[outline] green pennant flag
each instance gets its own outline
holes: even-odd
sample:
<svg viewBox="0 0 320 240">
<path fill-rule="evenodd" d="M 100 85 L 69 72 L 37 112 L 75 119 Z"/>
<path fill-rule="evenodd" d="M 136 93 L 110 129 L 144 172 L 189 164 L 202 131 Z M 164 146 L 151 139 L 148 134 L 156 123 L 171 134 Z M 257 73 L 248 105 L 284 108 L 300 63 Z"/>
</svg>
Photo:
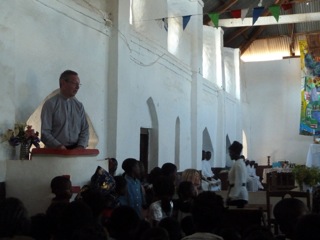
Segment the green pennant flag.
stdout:
<svg viewBox="0 0 320 240">
<path fill-rule="evenodd" d="M 219 13 L 212 13 L 208 14 L 215 27 L 218 28 L 219 17 Z"/>
<path fill-rule="evenodd" d="M 280 6 L 278 5 L 271 5 L 269 8 L 269 10 L 275 18 L 278 23 L 279 20 L 280 10 Z"/>
</svg>

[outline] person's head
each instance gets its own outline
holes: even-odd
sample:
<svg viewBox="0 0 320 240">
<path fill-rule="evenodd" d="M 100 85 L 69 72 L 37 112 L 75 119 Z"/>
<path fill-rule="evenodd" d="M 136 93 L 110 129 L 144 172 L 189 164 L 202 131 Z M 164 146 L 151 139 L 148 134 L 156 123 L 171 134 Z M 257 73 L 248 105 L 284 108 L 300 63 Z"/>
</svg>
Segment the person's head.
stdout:
<svg viewBox="0 0 320 240">
<path fill-rule="evenodd" d="M 164 197 L 168 197 L 170 198 L 174 195 L 175 189 L 174 183 L 172 181 L 170 177 L 166 176 L 161 176 L 154 182 L 153 186 L 154 192 L 156 197 L 160 198 Z"/>
<path fill-rule="evenodd" d="M 153 227 L 148 229 L 141 235 L 140 240 L 171 240 L 168 233 L 164 228 L 160 227 Z"/>
<path fill-rule="evenodd" d="M 48 219 L 47 215 L 43 213 L 39 213 L 30 217 L 31 221 L 31 237 L 32 237 L 37 240 L 40 239 L 47 240 L 51 239 L 51 224 Z"/>
<path fill-rule="evenodd" d="M 138 175 L 141 177 L 139 177 L 142 182 L 146 181 L 146 178 L 147 174 L 145 166 L 143 162 L 142 161 L 138 161 L 138 165 L 140 170 L 140 174 Z"/>
<path fill-rule="evenodd" d="M 109 173 L 113 176 L 114 176 L 118 166 L 118 163 L 116 159 L 114 158 L 106 158 L 107 161 L 108 159 L 108 167 Z"/>
<path fill-rule="evenodd" d="M 318 214 L 308 214 L 303 216 L 302 216 L 298 219 L 297 224 L 294 231 L 295 240 L 306 240 L 304 239 L 311 240 L 318 240 L 320 235 L 320 215 Z"/>
<path fill-rule="evenodd" d="M 106 202 L 105 197 L 99 189 L 95 188 L 88 188 L 86 191 L 82 192 L 81 196 L 82 198 L 81 200 L 89 206 L 92 212 L 95 219 L 99 219 L 101 216 L 103 211 L 107 206 Z"/>
<path fill-rule="evenodd" d="M 50 183 L 52 193 L 56 195 L 55 200 L 62 200 L 69 201 L 72 196 L 72 185 L 70 179 L 66 176 L 55 176 L 51 181 L 51 185 Z"/>
<path fill-rule="evenodd" d="M 147 183 L 153 184 L 156 179 L 161 176 L 161 169 L 160 167 L 156 167 L 152 169 L 148 175 L 147 181 L 149 182 Z"/>
<path fill-rule="evenodd" d="M 140 219 L 138 215 L 134 209 L 128 206 L 120 206 L 116 208 L 115 208 L 112 213 L 110 218 L 107 224 L 107 228 L 110 234 L 110 236 L 118 240 L 130 239 L 134 239 L 137 234 L 139 230 L 140 224 Z"/>
<path fill-rule="evenodd" d="M 223 199 L 219 194 L 218 196 L 215 192 L 209 191 L 204 191 L 199 194 L 195 199 L 192 209 L 192 215 L 195 227 L 197 232 L 211 232 L 219 225 L 222 220 L 225 210 Z"/>
<path fill-rule="evenodd" d="M 195 169 L 187 169 L 182 172 L 181 181 L 188 181 L 192 183 L 196 192 L 197 194 L 200 187 L 201 183 L 201 177 L 199 171 Z"/>
<path fill-rule="evenodd" d="M 253 167 L 255 166 L 255 161 L 253 160 L 251 161 L 250 162 L 250 166 Z"/>
<path fill-rule="evenodd" d="M 190 215 L 188 215 L 183 218 L 182 218 L 180 223 L 182 232 L 187 236 L 191 235 L 195 233 L 195 228 L 192 216 Z"/>
<path fill-rule="evenodd" d="M 181 200 L 186 200 L 194 198 L 196 196 L 196 192 L 193 183 L 189 181 L 181 181 L 178 187 L 178 195 Z"/>
<path fill-rule="evenodd" d="M 115 176 L 114 178 L 116 186 L 114 192 L 115 190 L 115 193 L 121 196 L 125 195 L 127 191 L 127 184 L 126 179 L 122 176 Z"/>
<path fill-rule="evenodd" d="M 208 162 L 211 158 L 211 152 L 210 151 L 206 151 L 205 156 L 205 158 Z"/>
<path fill-rule="evenodd" d="M 57 235 L 57 239 L 62 239 L 59 237 L 66 237 L 66 239 L 70 239 L 74 232 L 80 229 L 84 228 L 88 226 L 93 226 L 95 222 L 94 216 L 92 211 L 88 205 L 83 201 L 82 200 L 78 200 L 76 201 L 70 202 L 65 208 L 62 213 L 59 226 L 58 229 Z"/>
<path fill-rule="evenodd" d="M 62 221 L 63 213 L 70 203 L 68 202 L 61 201 L 59 202 L 54 202 L 50 204 L 45 213 L 47 217 L 48 218 L 50 231 L 53 236 L 55 236 L 58 232 L 61 221 Z"/>
<path fill-rule="evenodd" d="M 140 176 L 140 167 L 138 162 L 139 161 L 133 158 L 128 158 L 124 160 L 122 164 L 122 168 L 128 176 L 134 177 L 135 178 L 139 178 Z"/>
<path fill-rule="evenodd" d="M 206 155 L 206 151 L 204 150 L 202 150 L 202 160 L 205 160 Z"/>
<path fill-rule="evenodd" d="M 293 232 L 298 218 L 306 214 L 307 212 L 307 208 L 305 204 L 300 199 L 294 198 L 285 198 L 281 200 L 274 206 L 273 213 L 276 220 L 279 225 L 280 230 L 289 237 L 292 237 Z"/>
<path fill-rule="evenodd" d="M 68 98 L 73 97 L 76 95 L 80 87 L 80 80 L 77 72 L 70 70 L 66 70 L 61 74 L 59 79 L 60 91 L 62 95 Z"/>
<path fill-rule="evenodd" d="M 173 182 L 175 182 L 177 173 L 177 166 L 175 164 L 171 163 L 167 162 L 169 163 L 164 163 L 161 168 L 161 173 L 162 175 L 167 176 L 171 178 Z"/>
<path fill-rule="evenodd" d="M 235 141 L 230 145 L 229 149 L 229 153 L 230 157 L 232 160 L 236 160 L 239 159 L 241 153 L 243 148 L 242 144 L 237 141 Z"/>
<path fill-rule="evenodd" d="M 0 201 L 0 238 L 4 238 L 8 237 L 9 238 L 14 237 L 14 235 L 25 235 L 29 233 L 30 227 L 30 219 L 29 219 L 27 211 L 22 201 L 17 198 L 11 197 L 10 197 Z"/>
<path fill-rule="evenodd" d="M 153 187 L 154 193 L 156 198 L 160 200 L 161 200 L 161 205 L 162 211 L 163 211 L 169 215 L 170 215 L 172 209 L 171 202 L 173 196 L 175 192 L 175 186 L 170 177 L 166 176 L 161 176 L 154 182 Z"/>
<path fill-rule="evenodd" d="M 168 217 L 161 219 L 158 225 L 158 226 L 163 228 L 167 231 L 169 235 L 169 239 L 172 240 L 180 240 L 182 237 L 180 224 L 178 220 L 172 217 Z"/>
<path fill-rule="evenodd" d="M 242 239 L 245 240 L 274 240 L 274 235 L 271 230 L 265 227 L 257 225 L 251 225 L 253 226 L 249 226 L 243 231 L 242 235 Z M 226 240 L 224 236 L 222 237 Z M 235 238 L 231 239 L 233 240 Z"/>
</svg>

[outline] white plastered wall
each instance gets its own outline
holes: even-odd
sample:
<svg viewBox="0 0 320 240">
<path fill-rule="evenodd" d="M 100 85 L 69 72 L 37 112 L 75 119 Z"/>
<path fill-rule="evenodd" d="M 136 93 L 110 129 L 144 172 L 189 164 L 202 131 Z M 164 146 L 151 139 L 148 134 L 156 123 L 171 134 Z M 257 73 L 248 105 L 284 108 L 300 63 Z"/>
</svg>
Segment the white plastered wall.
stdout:
<svg viewBox="0 0 320 240">
<path fill-rule="evenodd" d="M 14 0 L 1 3 L 0 12 L 0 47 L 2 53 L 0 57 L 1 85 L 1 103 L 0 128 L 2 134 L 17 122 L 26 122 L 29 117 L 35 110 L 44 98 L 55 89 L 59 87 L 58 79 L 61 72 L 67 69 L 72 69 L 79 73 L 82 86 L 76 97 L 83 103 L 87 113 L 91 118 L 93 125 L 97 131 L 99 142 L 97 147 L 100 151 L 100 158 L 105 156 L 104 148 L 105 140 L 105 121 L 104 110 L 108 107 L 105 100 L 106 92 L 106 78 L 108 70 L 108 51 L 110 30 L 102 19 L 102 16 L 91 8 L 86 8 L 71 1 L 27 1 Z M 7 142 L 3 142 L 0 146 L 0 163 L 13 158 L 14 152 Z M 1 177 L 6 178 L 3 172 Z"/>
<path fill-rule="evenodd" d="M 98 159 L 106 157 L 116 157 L 119 162 L 119 174 L 121 170 L 121 162 L 128 157 L 139 158 L 140 128 L 152 128 L 152 118 L 150 112 L 150 101 L 158 121 L 158 146 L 153 146 L 157 151 L 156 159 L 150 158 L 151 166 L 175 161 L 176 121 L 179 117 L 180 127 L 179 171 L 192 167 L 201 169 L 202 136 L 203 130 L 207 127 L 214 149 L 215 166 L 223 166 L 225 155 L 224 148 L 225 130 L 225 95 L 222 89 L 223 74 L 222 49 L 222 30 L 210 28 L 217 33 L 209 37 L 203 32 L 202 17 L 202 1 L 190 1 L 187 5 L 182 1 L 172 1 L 166 6 L 161 2 L 152 7 L 162 9 L 173 15 L 179 7 L 184 7 L 183 14 L 190 13 L 194 14 L 184 31 L 178 30 L 174 49 L 167 40 L 175 33 L 158 27 L 157 31 L 149 31 L 154 25 L 136 29 L 134 25 L 130 25 L 130 1 L 121 0 L 106 4 L 104 0 L 91 1 L 91 6 L 81 1 L 26 1 L 13 0 L 1 6 L 0 13 L 0 47 L 6 55 L 0 55 L 1 84 L 6 87 L 0 89 L 2 98 L 1 105 L 3 112 L 0 117 L 0 129 L 2 133 L 16 122 L 24 122 L 48 94 L 58 87 L 58 78 L 61 72 L 68 68 L 78 71 L 83 86 L 77 94 L 78 99 L 83 103 L 99 139 L 97 147 L 100 152 Z M 212 73 L 221 72 L 208 80 L 202 78 L 202 57 L 203 39 L 215 45 L 210 50 L 213 56 L 218 56 L 215 63 L 210 63 Z M 12 148 L 6 143 L 1 143 L 1 164 L 5 165 L 5 161 L 12 158 Z M 175 28 L 182 28 L 180 20 L 174 20 Z M 111 20 L 106 22 L 102 19 L 110 13 Z M 5 172 L 1 169 L 1 180 L 5 180 Z"/>
<path fill-rule="evenodd" d="M 246 83 L 245 88 L 247 103 L 249 107 L 246 110 L 246 114 L 243 118 L 250 118 L 249 129 L 248 146 L 250 147 L 249 151 L 248 158 L 254 160 L 260 164 L 267 164 L 267 156 L 271 156 L 271 161 L 281 161 L 285 160 L 299 164 L 305 164 L 309 144 L 313 141 L 312 137 L 299 135 L 300 113 L 300 59 L 297 58 L 283 60 L 252 63 L 242 63 L 243 77 Z"/>
</svg>

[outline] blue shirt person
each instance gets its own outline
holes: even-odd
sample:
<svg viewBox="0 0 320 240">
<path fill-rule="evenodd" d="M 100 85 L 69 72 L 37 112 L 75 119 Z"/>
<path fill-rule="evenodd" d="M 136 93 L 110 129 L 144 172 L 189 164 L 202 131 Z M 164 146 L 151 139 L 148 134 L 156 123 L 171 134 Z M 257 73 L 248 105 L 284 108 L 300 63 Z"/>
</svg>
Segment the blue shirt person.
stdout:
<svg viewBox="0 0 320 240">
<path fill-rule="evenodd" d="M 145 203 L 145 198 L 143 189 L 141 183 L 139 179 L 140 175 L 140 170 L 138 162 L 138 160 L 131 158 L 126 158 L 122 164 L 122 169 L 125 171 L 124 175 L 127 182 L 127 200 L 128 206 L 132 207 L 137 213 L 141 219 L 142 217 L 143 219 L 142 212 L 142 208 Z"/>
</svg>

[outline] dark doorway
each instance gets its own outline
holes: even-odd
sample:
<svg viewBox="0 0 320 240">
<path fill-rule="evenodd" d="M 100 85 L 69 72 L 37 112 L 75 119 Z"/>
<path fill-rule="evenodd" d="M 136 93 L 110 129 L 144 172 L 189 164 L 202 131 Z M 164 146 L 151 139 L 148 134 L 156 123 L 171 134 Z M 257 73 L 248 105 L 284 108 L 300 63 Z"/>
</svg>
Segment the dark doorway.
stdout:
<svg viewBox="0 0 320 240">
<path fill-rule="evenodd" d="M 148 173 L 148 164 L 149 146 L 149 129 L 147 128 L 140 128 L 140 160 L 142 163 L 144 167 L 144 171 L 143 176 L 144 174 L 143 178 L 144 176 L 145 178 Z"/>
</svg>

